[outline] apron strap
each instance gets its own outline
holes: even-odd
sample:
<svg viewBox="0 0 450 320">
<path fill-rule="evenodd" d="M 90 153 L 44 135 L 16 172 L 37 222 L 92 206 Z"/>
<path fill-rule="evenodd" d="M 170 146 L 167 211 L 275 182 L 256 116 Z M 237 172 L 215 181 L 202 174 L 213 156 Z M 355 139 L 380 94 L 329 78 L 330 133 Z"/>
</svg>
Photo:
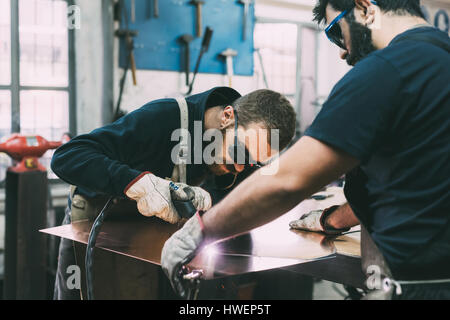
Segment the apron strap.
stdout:
<svg viewBox="0 0 450 320">
<path fill-rule="evenodd" d="M 188 117 L 188 105 L 186 99 L 182 97 L 176 99 L 178 105 L 180 110 L 180 121 L 181 135 L 180 148 L 177 161 L 172 174 L 172 179 L 175 182 L 187 183 L 187 162 L 186 158 L 188 154 L 188 141 L 189 137 L 188 124 L 189 126 Z"/>
</svg>

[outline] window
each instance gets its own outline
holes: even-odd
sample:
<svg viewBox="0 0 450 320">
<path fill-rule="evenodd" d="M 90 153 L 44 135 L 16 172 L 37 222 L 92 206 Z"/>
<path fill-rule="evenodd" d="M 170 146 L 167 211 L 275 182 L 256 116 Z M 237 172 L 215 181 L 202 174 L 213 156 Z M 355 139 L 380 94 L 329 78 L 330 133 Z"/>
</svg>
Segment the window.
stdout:
<svg viewBox="0 0 450 320">
<path fill-rule="evenodd" d="M 317 30 L 308 26 L 298 23 L 259 19 L 255 27 L 255 73 L 258 83 L 258 87 L 266 87 L 284 94 L 291 102 L 297 113 L 297 128 L 295 140 L 299 138 L 315 117 L 317 108 L 316 104 L 317 68 L 316 58 L 317 48 Z"/>
<path fill-rule="evenodd" d="M 285 94 L 297 111 L 297 129 L 296 138 L 300 137 L 313 121 L 334 85 L 349 69 L 345 62 L 339 59 L 339 48 L 329 42 L 322 30 L 319 30 L 315 24 L 292 21 L 274 18 L 257 18 L 254 35 L 255 53 L 255 76 L 258 88 L 266 87 Z"/>
<path fill-rule="evenodd" d="M 40 135 L 50 141 L 59 141 L 64 133 L 69 131 L 69 78 L 69 31 L 67 27 L 68 3 L 64 0 L 0 0 L 0 139 L 3 140 L 10 136 L 12 132 L 19 132 L 25 135 Z M 49 167 L 50 161 L 53 151 L 48 151 L 40 161 L 49 169 L 49 178 L 55 178 Z M 9 163 L 2 154 L 0 158 L 0 181 L 4 180 L 4 173 Z"/>
<path fill-rule="evenodd" d="M 258 87 L 267 87 L 283 94 L 295 105 L 295 100 L 297 72 L 297 35 L 298 29 L 297 24 L 287 23 L 257 23 L 255 26 L 254 40 L 255 50 L 255 74 L 257 77 Z"/>
</svg>

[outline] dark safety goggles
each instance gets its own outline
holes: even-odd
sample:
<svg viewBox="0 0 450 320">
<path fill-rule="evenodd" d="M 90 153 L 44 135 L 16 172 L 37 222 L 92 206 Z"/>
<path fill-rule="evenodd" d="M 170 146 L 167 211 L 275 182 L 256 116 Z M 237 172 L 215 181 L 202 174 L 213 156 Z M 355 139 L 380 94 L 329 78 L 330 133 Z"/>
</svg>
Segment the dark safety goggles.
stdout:
<svg viewBox="0 0 450 320">
<path fill-rule="evenodd" d="M 352 10 L 345 10 L 340 14 L 326 27 L 325 32 L 328 39 L 333 43 L 344 50 L 347 50 L 344 41 L 341 28 L 339 24 L 340 20 L 341 20 Z M 377 2 L 372 0 L 371 3 L 377 6 Z"/>
<path fill-rule="evenodd" d="M 243 165 L 247 168 L 260 168 L 264 166 L 263 164 L 259 162 L 254 160 L 251 156 L 249 151 L 245 145 L 245 144 L 241 142 L 238 138 L 238 116 L 236 110 L 234 110 L 235 119 L 234 138 L 234 144 L 229 147 L 228 151 L 230 156 L 235 164 Z"/>
</svg>

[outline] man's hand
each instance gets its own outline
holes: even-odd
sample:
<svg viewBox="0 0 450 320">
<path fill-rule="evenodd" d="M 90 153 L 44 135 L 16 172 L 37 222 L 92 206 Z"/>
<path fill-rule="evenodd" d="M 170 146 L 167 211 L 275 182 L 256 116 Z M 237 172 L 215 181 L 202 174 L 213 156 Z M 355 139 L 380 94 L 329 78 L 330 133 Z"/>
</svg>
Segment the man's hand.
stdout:
<svg viewBox="0 0 450 320">
<path fill-rule="evenodd" d="M 156 216 L 172 224 L 177 223 L 181 218 L 177 212 L 173 204 L 170 188 L 170 181 L 158 177 L 150 173 L 146 172 L 129 184 L 125 191 L 126 196 L 136 201 L 139 212 L 145 216 Z M 197 210 L 208 210 L 211 206 L 211 199 L 209 193 L 198 187 L 191 187 L 185 184 L 177 183 L 178 190 L 173 193 L 173 197 L 177 200 L 191 200 Z"/>
<path fill-rule="evenodd" d="M 194 216 L 187 221 L 183 227 L 172 235 L 166 242 L 163 248 L 161 258 L 161 265 L 164 272 L 169 279 L 174 290 L 183 298 L 187 297 L 188 292 L 183 279 L 182 271 L 182 267 L 191 261 L 195 256 L 201 246 L 204 238 L 203 233 L 203 223 L 198 211 Z"/>
<path fill-rule="evenodd" d="M 334 235 L 347 231 L 351 228 L 336 229 L 328 225 L 326 221 L 329 216 L 336 210 L 340 207 L 338 206 L 333 206 L 324 210 L 314 210 L 308 213 L 303 215 L 300 219 L 290 222 L 289 226 L 294 229 L 317 232 L 323 232 L 327 234 Z"/>
<path fill-rule="evenodd" d="M 179 187 L 176 191 L 172 189 L 171 195 L 173 200 L 179 200 L 183 201 L 187 200 L 191 200 L 194 207 L 199 211 L 206 211 L 211 208 L 212 202 L 210 194 L 205 190 L 199 187 L 188 186 L 188 185 L 181 183 L 175 183 L 175 185 Z"/>
</svg>

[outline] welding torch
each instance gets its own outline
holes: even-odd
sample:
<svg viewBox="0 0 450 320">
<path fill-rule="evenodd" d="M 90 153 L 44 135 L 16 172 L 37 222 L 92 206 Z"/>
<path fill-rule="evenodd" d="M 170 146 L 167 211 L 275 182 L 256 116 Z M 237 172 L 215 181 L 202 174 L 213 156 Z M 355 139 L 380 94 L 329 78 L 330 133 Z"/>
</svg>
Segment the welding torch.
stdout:
<svg viewBox="0 0 450 320">
<path fill-rule="evenodd" d="M 184 297 L 188 300 L 196 300 L 198 296 L 200 284 L 200 279 L 203 274 L 202 270 L 194 270 L 190 271 L 184 263 L 180 269 L 177 275 L 180 281 L 186 283 L 188 288 L 188 293 L 186 297 Z M 192 202 L 193 197 L 189 199 L 185 200 L 174 200 L 174 197 L 172 197 L 172 201 L 176 209 L 178 214 L 183 218 L 189 219 L 196 214 L 197 210 Z M 172 182 L 170 182 L 169 186 L 172 194 L 178 190 L 179 190 L 179 186 Z"/>
</svg>

